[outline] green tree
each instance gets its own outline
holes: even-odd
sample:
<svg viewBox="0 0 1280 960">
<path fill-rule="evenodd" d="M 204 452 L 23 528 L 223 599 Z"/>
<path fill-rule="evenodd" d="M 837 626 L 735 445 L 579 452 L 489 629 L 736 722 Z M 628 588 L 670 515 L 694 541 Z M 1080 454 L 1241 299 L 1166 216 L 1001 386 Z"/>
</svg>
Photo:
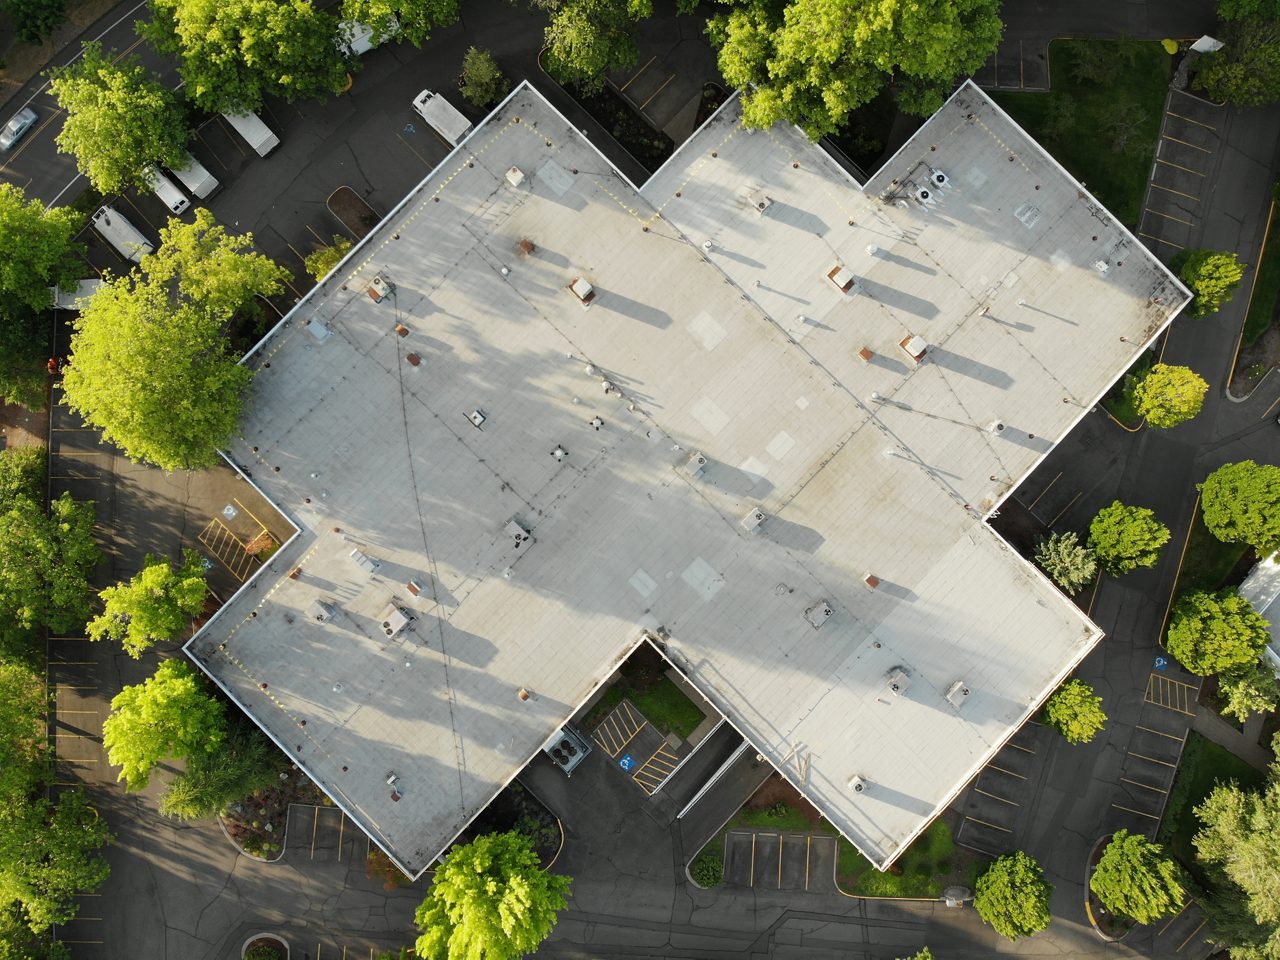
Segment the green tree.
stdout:
<svg viewBox="0 0 1280 960">
<path fill-rule="evenodd" d="M 1049 577 L 1065 591 L 1074 594 L 1092 582 L 1097 574 L 1097 562 L 1091 549 L 1079 543 L 1077 534 L 1073 532 L 1052 534 L 1038 543 L 1035 553 L 1035 560 Z"/>
<path fill-rule="evenodd" d="M 342 19 L 357 21 L 373 28 L 375 44 L 394 36 L 402 37 L 419 48 L 430 36 L 432 30 L 457 23 L 458 17 L 458 0 L 342 0 Z"/>
<path fill-rule="evenodd" d="M 1176 913 L 1181 909 L 1184 896 L 1178 865 L 1163 854 L 1163 848 L 1141 835 L 1132 835 L 1122 828 L 1115 833 L 1106 848 L 1090 880 L 1090 888 L 1106 908 L 1116 914 L 1147 924 Z"/>
<path fill-rule="evenodd" d="M 64 944 L 46 935 L 33 934 L 30 928 L 23 920 L 21 906 L 17 901 L 6 905 L 0 905 L 0 960 L 72 960 L 69 948 Z"/>
<path fill-rule="evenodd" d="M 182 564 L 176 569 L 167 558 L 146 555 L 142 570 L 130 580 L 107 588 L 100 593 L 105 606 L 104 611 L 87 624 L 87 632 L 90 639 L 97 641 L 105 638 L 120 642 L 127 653 L 135 659 L 156 643 L 175 639 L 203 609 L 207 587 L 203 559 L 197 551 L 187 549 Z"/>
<path fill-rule="evenodd" d="M 1233 587 L 1214 593 L 1198 591 L 1182 594 L 1174 605 L 1168 630 L 1167 648 L 1190 672 L 1205 676 L 1256 662 L 1269 638 L 1268 623 Z"/>
<path fill-rule="evenodd" d="M 1070 744 L 1080 744 L 1089 742 L 1103 729 L 1107 718 L 1102 708 L 1102 700 L 1089 685 L 1077 678 L 1064 683 L 1046 702 L 1043 710 L 1044 723 L 1059 731 Z"/>
<path fill-rule="evenodd" d="M 934 960 L 933 955 L 928 947 L 926 946 L 921 948 L 918 952 L 911 957 L 907 958 L 899 958 L 899 960 Z"/>
<path fill-rule="evenodd" d="M 8 447 L 0 451 L 0 510 L 7 509 L 19 496 L 36 501 L 43 501 L 46 482 L 46 449 L 42 446 Z"/>
<path fill-rule="evenodd" d="M 480 836 L 470 844 L 454 847 L 437 868 L 429 894 L 416 911 L 415 920 L 421 932 L 415 947 L 421 960 L 448 960 L 464 956 L 492 960 L 513 960 L 535 951 L 551 932 L 558 911 L 564 908 L 571 879 L 542 870 L 530 840 L 518 831 Z"/>
<path fill-rule="evenodd" d="M 1280 685 L 1273 670 L 1259 659 L 1249 663 L 1228 668 L 1219 676 L 1219 693 L 1224 702 L 1221 713 L 1244 723 L 1255 713 L 1269 713 L 1274 711 L 1280 698 Z"/>
<path fill-rule="evenodd" d="M 956 77 L 977 71 L 995 51 L 1002 31 L 997 0 L 921 0 L 915 3 L 886 4 L 877 0 L 797 0 L 785 5 L 765 0 L 752 0 L 712 19 L 707 27 L 725 80 L 743 90 L 743 122 L 747 127 L 766 128 L 781 120 L 797 124 L 814 140 L 838 130 L 850 111 L 872 100 L 885 86 L 896 85 L 900 106 L 907 112 L 925 116 L 939 108 Z"/>
<path fill-rule="evenodd" d="M 279 785 L 279 778 L 286 766 L 285 758 L 259 730 L 242 722 L 231 722 L 224 740 L 215 752 L 200 752 L 190 756 L 185 770 L 169 783 L 159 802 L 160 812 L 166 816 L 187 821 L 207 818 L 224 813 L 230 804 L 248 797 L 256 790 Z"/>
<path fill-rule="evenodd" d="M 336 17 L 305 0 L 282 0 L 266 3 L 255 0 L 149 0 L 153 18 L 150 23 L 139 22 L 139 30 L 159 51 L 176 57 L 189 98 L 206 111 L 236 113 L 260 109 L 266 96 L 277 96 L 292 101 L 301 98 L 326 99 L 345 86 L 347 72 L 356 65 L 338 45 Z"/>
<path fill-rule="evenodd" d="M 83 248 L 73 239 L 80 226 L 74 211 L 65 207 L 46 207 L 37 199 L 27 200 L 21 188 L 8 184 L 0 184 L 0 314 L 7 316 L 22 308 L 32 311 L 42 311 L 51 307 L 53 302 L 50 285 L 72 290 L 86 268 L 79 258 Z"/>
<path fill-rule="evenodd" d="M 1053 888 L 1044 877 L 1043 871 L 1037 861 L 1020 851 L 997 858 L 987 868 L 976 883 L 974 905 L 980 917 L 1003 936 L 1012 941 L 1035 934 L 1047 927 L 1050 921 L 1049 901 Z"/>
<path fill-rule="evenodd" d="M 1242 106 L 1259 106 L 1280 100 L 1280 17 L 1274 14 L 1270 16 L 1250 16 L 1228 22 L 1221 36 L 1224 46 L 1221 50 L 1205 55 L 1197 66 L 1193 81 L 1194 87 L 1205 92 L 1214 100 L 1225 101 Z"/>
<path fill-rule="evenodd" d="M 1197 857 L 1203 864 L 1220 869 L 1229 881 L 1244 893 L 1244 900 L 1255 922 L 1274 926 L 1280 923 L 1280 782 L 1273 776 L 1259 792 L 1243 790 L 1234 782 L 1217 785 L 1195 812 L 1202 825 L 1194 840 Z"/>
<path fill-rule="evenodd" d="M 1263 557 L 1280 548 L 1280 466 L 1260 465 L 1251 460 L 1223 465 L 1213 472 L 1198 487 L 1201 493 L 1201 509 L 1206 528 L 1217 538 L 1225 542 L 1248 543 Z"/>
<path fill-rule="evenodd" d="M 1200 412 L 1208 387 L 1207 382 L 1188 367 L 1156 363 L 1135 387 L 1134 394 L 1138 411 L 1153 428 L 1170 428 L 1193 418 Z"/>
<path fill-rule="evenodd" d="M 258 294 L 276 294 L 288 273 L 263 255 L 251 252 L 252 236 L 229 237 L 206 210 L 199 210 L 194 224 L 171 221 L 155 254 L 143 258 L 140 270 L 105 284 L 78 315 L 71 343 L 74 361 L 63 375 L 64 401 L 133 459 L 169 470 L 206 468 L 218 463 L 217 449 L 234 435 L 251 371 L 237 363 L 223 332 L 229 321 Z"/>
<path fill-rule="evenodd" d="M 459 90 L 467 100 L 475 106 L 481 108 L 486 107 L 494 103 L 508 91 L 510 86 L 496 60 L 488 50 L 472 46 L 465 52 L 459 84 Z"/>
<path fill-rule="evenodd" d="M 603 89 L 606 72 L 634 66 L 639 55 L 634 35 L 634 23 L 652 16 L 652 0 L 535 0 L 535 4 L 550 13 L 550 23 L 545 31 L 546 63 L 551 74 L 563 82 L 576 85 L 584 91 L 593 92 Z"/>
<path fill-rule="evenodd" d="M 1216 312 L 1229 300 L 1242 279 L 1247 265 L 1240 262 L 1234 252 L 1198 249 L 1181 251 L 1171 262 L 1171 266 L 1194 295 L 1194 299 L 1187 308 L 1188 315 L 1195 318 L 1203 317 Z"/>
<path fill-rule="evenodd" d="M 86 43 L 80 59 L 51 71 L 50 90 L 67 117 L 55 141 L 60 152 L 73 154 L 80 170 L 100 193 L 116 193 L 129 186 L 144 186 L 143 168 L 154 163 L 177 168 L 186 164 L 184 151 L 190 132 L 175 92 L 148 74 L 136 57 L 125 58 L 116 63 L 96 42 Z"/>
<path fill-rule="evenodd" d="M 305 257 L 304 264 L 307 271 L 316 281 L 320 281 L 341 262 L 353 245 L 351 240 L 341 235 L 335 234 L 331 245 L 322 246 Z"/>
<path fill-rule="evenodd" d="M 1150 509 L 1125 505 L 1115 500 L 1112 505 L 1102 509 L 1091 522 L 1089 532 L 1089 546 L 1106 572 L 1112 575 L 1120 575 L 1141 567 L 1152 567 L 1158 561 L 1161 550 L 1171 537 L 1168 528 L 1158 521 Z"/>
<path fill-rule="evenodd" d="M 126 686 L 112 701 L 112 711 L 103 724 L 103 742 L 110 764 L 121 767 L 119 779 L 124 781 L 127 790 L 137 790 L 147 786 L 153 767 L 165 758 L 190 759 L 216 751 L 225 738 L 226 726 L 223 704 L 206 693 L 200 677 L 183 660 L 171 659 L 161 663 L 153 676 L 139 685 Z"/>
<path fill-rule="evenodd" d="M 42 43 L 65 20 L 67 0 L 4 0 L 2 7 L 13 23 L 15 34 L 20 42 L 33 45 Z"/>
<path fill-rule="evenodd" d="M 0 807 L 7 810 L 33 796 L 41 785 L 51 777 L 51 761 L 48 739 L 48 696 L 44 680 L 31 665 L 15 661 L 0 660 Z"/>
</svg>

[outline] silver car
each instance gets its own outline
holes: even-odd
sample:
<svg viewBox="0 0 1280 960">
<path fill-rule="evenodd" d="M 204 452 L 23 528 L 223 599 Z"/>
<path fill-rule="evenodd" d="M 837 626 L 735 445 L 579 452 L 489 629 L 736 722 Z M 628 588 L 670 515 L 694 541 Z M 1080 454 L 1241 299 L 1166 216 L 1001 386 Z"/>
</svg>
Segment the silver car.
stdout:
<svg viewBox="0 0 1280 960">
<path fill-rule="evenodd" d="M 8 121 L 0 135 L 0 151 L 9 151 L 36 123 L 38 116 L 34 110 L 29 107 L 24 107 Z"/>
</svg>

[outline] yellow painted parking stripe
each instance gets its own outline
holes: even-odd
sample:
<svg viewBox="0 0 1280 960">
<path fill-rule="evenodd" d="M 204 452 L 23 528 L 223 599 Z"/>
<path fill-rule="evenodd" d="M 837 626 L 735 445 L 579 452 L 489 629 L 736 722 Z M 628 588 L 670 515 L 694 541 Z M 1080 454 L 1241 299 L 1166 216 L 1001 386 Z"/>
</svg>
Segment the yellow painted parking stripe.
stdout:
<svg viewBox="0 0 1280 960">
<path fill-rule="evenodd" d="M 1117 804 L 1112 804 L 1112 807 L 1157 821 L 1160 819 L 1158 816 L 1148 813 L 1130 808 Z"/>
<path fill-rule="evenodd" d="M 1185 912 L 1187 908 L 1193 901 L 1189 898 L 1183 904 L 1179 911 L 1169 919 L 1166 923 L 1158 932 L 1156 936 L 1158 937 L 1164 934 L 1175 921 Z"/>
<path fill-rule="evenodd" d="M 812 834 L 806 837 L 805 881 L 805 890 L 809 890 L 810 865 L 812 838 Z"/>
<path fill-rule="evenodd" d="M 979 788 L 975 787 L 975 792 L 992 798 L 1004 803 L 1012 805 L 1016 807 L 1021 805 L 1014 801 L 989 793 Z"/>
<path fill-rule="evenodd" d="M 1150 185 L 1154 188 L 1163 190 L 1170 193 L 1191 199 L 1194 201 L 1199 202 L 1199 197 L 1171 188 L 1164 186 L 1153 181 Z"/>
<path fill-rule="evenodd" d="M 1147 727 L 1140 725 L 1135 725 L 1136 729 L 1142 730 L 1153 734 L 1175 740 L 1181 742 L 1183 741 L 1183 737 L 1178 736 L 1166 733 Z"/>
<path fill-rule="evenodd" d="M 1149 234 L 1142 231 L 1138 231 L 1138 235 L 1147 239 L 1152 240 L 1158 243 L 1163 243 L 1180 250 L 1185 248 L 1184 246 L 1173 242 L 1161 237 Z"/>
<path fill-rule="evenodd" d="M 1171 111 L 1166 111 L 1167 115 L 1186 121 L 1216 132 L 1216 127 Z"/>
<path fill-rule="evenodd" d="M 623 92 L 637 79 L 647 70 L 649 66 L 653 64 L 656 59 L 656 55 L 650 58 L 623 86 L 619 88 L 619 92 Z"/>
<path fill-rule="evenodd" d="M 1174 767 L 1177 765 L 1170 762 L 1164 761 L 1144 755 L 1128 751 L 1127 755 L 1169 767 Z"/>
<path fill-rule="evenodd" d="M 989 769 L 995 770 L 1006 774 L 1014 776 L 1022 780 L 1027 780 L 1026 776 L 1014 772 L 997 766 L 993 764 L 989 764 Z"/>
<path fill-rule="evenodd" d="M 989 827 L 999 830 L 1006 833 L 1012 833 L 1012 830 L 974 817 L 966 816 L 964 819 Z"/>
<path fill-rule="evenodd" d="M 1142 782 L 1123 777 L 1118 778 L 1122 782 L 1128 783 L 1142 787 L 1146 789 L 1166 794 L 1168 791 Z"/>
<path fill-rule="evenodd" d="M 1178 948 L 1175 952 L 1180 952 L 1197 935 L 1207 922 L 1207 917 L 1206 919 L 1201 921 L 1201 922 Z"/>
<path fill-rule="evenodd" d="M 1156 156 L 1155 162 L 1167 165 L 1193 174 L 1202 177 L 1206 176 L 1206 173 L 1198 171 L 1180 164 L 1162 159 Z"/>
<path fill-rule="evenodd" d="M 756 847 L 757 838 L 757 834 L 753 832 L 752 837 L 751 856 L 749 876 L 749 886 L 754 886 L 754 867 Z"/>
<path fill-rule="evenodd" d="M 1194 226 L 1194 221 L 1184 219 L 1174 216 L 1149 208 L 1145 208 L 1145 212 L 1149 213 L 1189 226 Z"/>
<path fill-rule="evenodd" d="M 1034 755 L 1035 751 L 1029 748 L 1024 747 L 1011 741 L 1006 745 L 1028 753 Z"/>
<path fill-rule="evenodd" d="M 1187 146 L 1205 153 L 1212 153 L 1212 150 L 1194 144 L 1171 136 L 1163 133 L 1162 138 Z"/>
</svg>

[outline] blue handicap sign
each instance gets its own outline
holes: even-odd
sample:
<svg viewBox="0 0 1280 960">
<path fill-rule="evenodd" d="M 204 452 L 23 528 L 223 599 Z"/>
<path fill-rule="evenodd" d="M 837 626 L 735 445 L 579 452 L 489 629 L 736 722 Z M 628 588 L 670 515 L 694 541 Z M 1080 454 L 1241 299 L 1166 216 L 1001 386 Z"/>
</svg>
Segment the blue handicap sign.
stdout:
<svg viewBox="0 0 1280 960">
<path fill-rule="evenodd" d="M 416 129 L 414 124 L 410 122 L 405 124 L 403 131 L 406 135 L 412 135 L 416 133 Z"/>
<path fill-rule="evenodd" d="M 1156 670 L 1165 670 L 1169 663 L 1168 658 L 1161 656 L 1155 656 L 1154 666 Z"/>
<path fill-rule="evenodd" d="M 624 754 L 617 762 L 624 772 L 630 772 L 635 766 L 635 762 L 630 754 Z"/>
</svg>

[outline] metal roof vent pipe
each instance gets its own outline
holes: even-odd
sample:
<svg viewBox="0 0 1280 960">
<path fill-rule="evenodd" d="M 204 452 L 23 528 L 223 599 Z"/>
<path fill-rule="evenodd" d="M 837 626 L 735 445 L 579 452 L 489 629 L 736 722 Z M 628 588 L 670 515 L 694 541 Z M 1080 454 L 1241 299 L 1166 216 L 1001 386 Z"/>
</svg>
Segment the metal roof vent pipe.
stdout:
<svg viewBox="0 0 1280 960">
<path fill-rule="evenodd" d="M 522 702 L 527 702 L 530 698 L 530 693 L 526 688 L 522 687 L 517 692 L 518 699 Z"/>
<path fill-rule="evenodd" d="M 1003 433 L 1005 429 L 1005 425 L 1003 421 L 999 419 L 995 419 L 987 425 L 987 432 L 997 436 Z"/>
</svg>

